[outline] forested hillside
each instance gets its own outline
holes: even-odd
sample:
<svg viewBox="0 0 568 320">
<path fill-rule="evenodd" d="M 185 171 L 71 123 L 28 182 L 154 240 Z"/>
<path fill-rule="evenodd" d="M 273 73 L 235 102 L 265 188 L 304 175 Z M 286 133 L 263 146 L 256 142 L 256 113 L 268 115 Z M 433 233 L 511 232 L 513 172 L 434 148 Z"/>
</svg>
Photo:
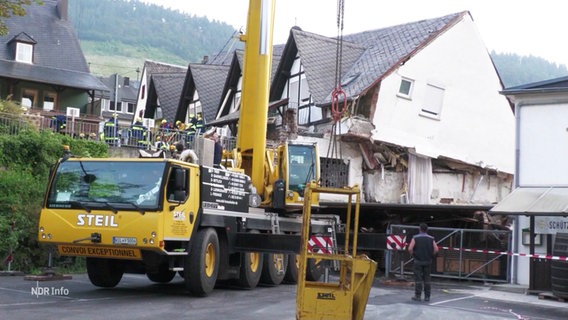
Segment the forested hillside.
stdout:
<svg viewBox="0 0 568 320">
<path fill-rule="evenodd" d="M 204 17 L 193 16 L 136 1 L 112 0 L 71 0 L 69 4 L 69 15 L 76 31 L 85 55 L 93 73 L 101 75 L 109 75 L 117 72 L 121 74 L 132 72 L 137 68 L 141 68 L 145 59 L 155 60 L 180 65 L 186 65 L 191 62 L 199 62 L 205 56 L 219 52 L 235 32 L 233 27 L 223 22 L 211 21 Z"/>
<path fill-rule="evenodd" d="M 530 56 L 521 56 L 512 53 L 498 54 L 492 51 L 491 56 L 503 82 L 505 87 L 510 87 L 550 79 L 559 77 L 568 76 L 568 71 L 566 65 L 560 65 L 548 61 L 540 57 Z"/>
<path fill-rule="evenodd" d="M 71 0 L 69 4 L 69 14 L 81 43 L 82 48 L 93 73 L 106 76 L 116 73 L 133 78 L 137 76 L 136 70 L 140 71 L 146 59 L 185 66 L 202 60 L 204 56 L 212 56 L 220 52 L 235 34 L 234 28 L 224 22 L 212 21 L 204 17 L 189 15 L 154 5 L 150 5 L 134 0 Z M 491 56 L 505 87 L 509 87 L 568 75 L 568 71 L 565 65 L 558 65 L 539 57 L 531 56 L 520 56 L 514 53 L 501 53 L 491 52 Z"/>
</svg>

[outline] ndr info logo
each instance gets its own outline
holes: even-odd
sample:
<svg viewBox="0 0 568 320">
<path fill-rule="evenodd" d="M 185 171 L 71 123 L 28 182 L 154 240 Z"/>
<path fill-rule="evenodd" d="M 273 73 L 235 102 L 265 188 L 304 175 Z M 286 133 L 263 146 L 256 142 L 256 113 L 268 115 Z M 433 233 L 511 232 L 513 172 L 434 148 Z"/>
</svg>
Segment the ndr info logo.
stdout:
<svg viewBox="0 0 568 320">
<path fill-rule="evenodd" d="M 40 295 L 41 296 L 68 296 L 69 294 L 69 289 L 66 288 L 62 286 L 61 287 L 57 287 L 39 286 L 39 282 L 37 281 L 36 280 L 36 285 L 35 287 L 31 287 L 31 295 L 35 295 L 38 299 Z"/>
</svg>

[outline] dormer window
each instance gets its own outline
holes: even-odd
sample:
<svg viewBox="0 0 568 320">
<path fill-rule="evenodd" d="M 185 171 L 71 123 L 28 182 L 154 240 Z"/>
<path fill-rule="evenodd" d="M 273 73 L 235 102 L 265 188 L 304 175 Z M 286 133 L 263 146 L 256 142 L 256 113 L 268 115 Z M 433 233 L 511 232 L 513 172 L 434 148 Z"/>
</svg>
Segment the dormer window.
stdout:
<svg viewBox="0 0 568 320">
<path fill-rule="evenodd" d="M 28 43 L 17 42 L 16 47 L 16 60 L 17 62 L 30 63 L 30 65 L 33 61 L 33 45 Z"/>
<path fill-rule="evenodd" d="M 17 62 L 27 63 L 32 64 L 34 60 L 33 58 L 34 54 L 34 47 L 37 42 L 34 39 L 24 32 L 22 32 L 10 40 L 9 44 L 13 51 L 14 55 L 14 60 Z"/>
</svg>

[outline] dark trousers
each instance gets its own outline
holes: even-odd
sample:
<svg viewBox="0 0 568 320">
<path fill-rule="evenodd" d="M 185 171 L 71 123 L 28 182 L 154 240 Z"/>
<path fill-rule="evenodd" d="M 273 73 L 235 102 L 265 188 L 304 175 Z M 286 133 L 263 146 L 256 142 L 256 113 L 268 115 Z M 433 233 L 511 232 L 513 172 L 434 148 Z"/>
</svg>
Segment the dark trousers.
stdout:
<svg viewBox="0 0 568 320">
<path fill-rule="evenodd" d="M 431 265 L 418 265 L 414 264 L 415 288 L 415 296 L 420 298 L 423 290 L 424 290 L 424 296 L 429 298 L 431 294 Z"/>
</svg>

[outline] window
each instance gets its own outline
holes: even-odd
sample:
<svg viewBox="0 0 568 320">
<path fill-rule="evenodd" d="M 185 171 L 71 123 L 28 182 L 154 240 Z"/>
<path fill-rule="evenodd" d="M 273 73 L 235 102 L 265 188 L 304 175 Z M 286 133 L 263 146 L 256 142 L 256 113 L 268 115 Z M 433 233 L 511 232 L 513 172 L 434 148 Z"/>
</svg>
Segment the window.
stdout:
<svg viewBox="0 0 568 320">
<path fill-rule="evenodd" d="M 320 121 L 324 118 L 322 108 L 316 106 L 312 101 L 308 84 L 303 66 L 299 58 L 297 58 L 291 69 L 291 75 L 285 88 L 286 95 L 289 99 L 289 107 L 298 109 L 297 116 L 298 125 L 309 125 L 312 123 Z"/>
<path fill-rule="evenodd" d="M 439 119 L 442 109 L 445 89 L 434 85 L 428 84 L 426 88 L 425 96 L 424 105 L 421 110 L 421 115 L 424 116 L 436 119 Z"/>
<path fill-rule="evenodd" d="M 119 102 L 115 104 L 115 101 L 110 101 L 109 110 L 109 111 L 122 112 L 122 102 Z"/>
<path fill-rule="evenodd" d="M 21 105 L 26 108 L 30 109 L 37 105 L 37 92 L 36 90 L 24 89 L 22 94 Z"/>
<path fill-rule="evenodd" d="M 57 94 L 53 92 L 44 92 L 43 105 L 43 109 L 46 111 L 50 111 L 55 109 L 56 107 L 55 103 L 56 105 Z"/>
<path fill-rule="evenodd" d="M 398 93 L 397 95 L 404 98 L 411 99 L 412 92 L 414 81 L 410 79 L 404 78 L 402 78 L 401 81 Z"/>
<path fill-rule="evenodd" d="M 185 202 L 189 194 L 188 189 L 188 171 L 184 169 L 175 167 L 172 170 L 168 181 L 166 193 L 168 197 L 168 201 L 173 202 L 178 201 Z"/>
<path fill-rule="evenodd" d="M 110 111 L 110 101 L 106 99 L 102 99 L 101 102 L 103 112 L 104 111 Z"/>
<path fill-rule="evenodd" d="M 127 103 L 127 113 L 132 114 L 134 113 L 135 108 L 135 104 L 133 103 Z"/>
<path fill-rule="evenodd" d="M 33 53 L 33 45 L 31 44 L 18 42 L 16 46 L 16 62 L 32 63 Z"/>
</svg>

